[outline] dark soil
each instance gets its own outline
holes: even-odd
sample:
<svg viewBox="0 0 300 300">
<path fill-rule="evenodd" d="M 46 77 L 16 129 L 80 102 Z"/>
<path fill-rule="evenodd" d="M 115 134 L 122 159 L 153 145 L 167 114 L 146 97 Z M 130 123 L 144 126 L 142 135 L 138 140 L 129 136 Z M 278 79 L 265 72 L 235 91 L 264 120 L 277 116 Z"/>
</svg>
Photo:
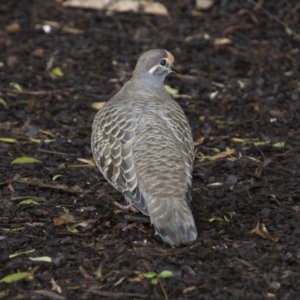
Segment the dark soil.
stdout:
<svg viewBox="0 0 300 300">
<path fill-rule="evenodd" d="M 2 102 L 0 106 L 0 138 L 16 138 L 16 143 L 0 142 L 0 278 L 19 272 L 32 272 L 27 278 L 13 283 L 0 283 L 0 295 L 9 299 L 233 299 L 300 299 L 300 202 L 300 94 L 299 68 L 300 56 L 300 6 L 297 0 L 263 1 L 262 8 L 256 9 L 251 1 L 216 1 L 212 8 L 195 17 L 192 1 L 164 1 L 170 13 L 170 18 L 140 14 L 125 13 L 108 15 L 103 12 L 79 9 L 64 9 L 54 1 L 11 0 L 0 3 L 0 89 Z M 139 55 L 151 48 L 165 48 L 174 54 L 180 75 L 171 75 L 165 83 L 179 90 L 176 99 L 185 111 L 191 125 L 198 152 L 194 170 L 194 190 L 192 207 L 199 233 L 197 241 L 193 245 L 171 248 L 155 236 L 153 228 L 140 214 L 116 211 L 112 201 L 123 202 L 123 197 L 105 182 L 97 169 L 77 159 L 91 159 L 90 138 L 91 126 L 96 110 L 91 106 L 93 102 L 107 101 L 129 78 Z M 151 271 L 158 273 L 164 270 L 173 271 L 173 277 L 161 279 L 155 286 L 141 274 Z M 34 157 L 43 163 L 11 165 L 12 160 L 23 156 Z M 56 226 L 54 222 L 70 220 L 76 223 L 87 222 L 74 228 L 73 223 Z M 56 22 L 46 34 L 42 27 L 46 21 Z M 54 76 L 51 70 L 58 66 L 63 73 L 62 77 Z M 31 258 L 51 257 L 51 262 L 31 261 Z M 230 38 L 231 44 L 219 45 L 218 38 Z M 15 22 L 20 25 L 20 30 L 5 27 Z M 21 204 L 26 199 L 34 200 L 37 204 Z M 26 252 L 14 258 L 9 255 Z M 82 31 L 70 32 L 71 27 Z"/>
</svg>

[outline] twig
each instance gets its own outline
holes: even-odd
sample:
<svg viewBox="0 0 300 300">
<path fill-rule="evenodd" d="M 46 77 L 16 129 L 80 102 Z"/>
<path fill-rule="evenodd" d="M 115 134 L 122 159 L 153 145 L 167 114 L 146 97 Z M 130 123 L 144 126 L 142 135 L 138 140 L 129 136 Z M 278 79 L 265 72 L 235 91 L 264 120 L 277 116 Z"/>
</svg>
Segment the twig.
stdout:
<svg viewBox="0 0 300 300">
<path fill-rule="evenodd" d="M 101 296 L 107 298 L 123 299 L 126 297 L 130 297 L 131 299 L 138 298 L 149 298 L 149 295 L 134 293 L 129 293 L 115 292 L 98 290 L 88 289 L 87 291 L 98 296 Z"/>
<path fill-rule="evenodd" d="M 39 148 L 38 150 L 37 148 L 37 151 L 44 153 L 56 155 L 69 156 L 77 156 L 74 154 L 66 153 L 62 152 L 58 152 L 44 149 Z"/>
<path fill-rule="evenodd" d="M 49 96 L 57 94 L 62 94 L 66 93 L 68 94 L 74 91 L 74 89 L 72 88 L 68 88 L 55 90 L 43 91 L 45 90 L 37 91 L 24 91 L 26 90 L 19 91 L 14 89 L 4 88 L 0 87 L 0 92 L 4 92 L 11 93 L 27 95 L 40 96 Z"/>
<path fill-rule="evenodd" d="M 192 99 L 192 96 L 183 94 L 176 94 L 172 95 L 174 97 L 172 98 L 179 99 L 177 98 L 188 99 Z"/>
<path fill-rule="evenodd" d="M 254 5 L 255 5 L 254 9 L 256 10 L 260 10 L 262 11 L 271 18 L 275 20 L 278 23 L 282 25 L 285 29 L 287 34 L 293 36 L 296 41 L 300 42 L 300 35 L 298 34 L 289 27 L 288 24 L 282 21 L 278 18 L 265 9 L 261 7 L 261 3 L 256 3 L 255 1 L 251 0 L 246 0 L 249 2 Z M 262 2 L 261 0 L 260 2 Z"/>
<path fill-rule="evenodd" d="M 124 218 L 130 221 L 143 223 L 147 223 L 149 224 L 151 223 L 149 217 L 138 216 L 132 215 L 125 215 Z"/>
<path fill-rule="evenodd" d="M 42 179 L 36 178 L 22 178 L 18 175 L 14 176 L 14 177 L 1 182 L 0 181 L 0 185 L 3 185 L 8 184 L 14 182 L 25 183 L 25 184 L 37 186 L 47 188 L 57 189 L 72 193 L 83 193 L 83 190 L 78 186 L 69 186 L 71 187 L 61 184 L 56 183 L 58 182 L 51 182 L 45 183 Z"/>
<path fill-rule="evenodd" d="M 162 291 L 164 295 L 165 299 L 165 300 L 169 300 L 168 295 L 166 293 L 160 280 L 158 280 L 159 283 Z"/>
</svg>

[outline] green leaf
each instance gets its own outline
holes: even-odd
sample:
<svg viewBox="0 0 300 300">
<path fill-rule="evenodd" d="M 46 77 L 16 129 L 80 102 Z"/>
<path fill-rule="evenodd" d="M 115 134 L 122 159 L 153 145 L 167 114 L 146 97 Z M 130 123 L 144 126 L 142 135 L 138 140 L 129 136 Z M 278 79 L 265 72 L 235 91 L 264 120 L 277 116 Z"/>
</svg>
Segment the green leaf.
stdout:
<svg viewBox="0 0 300 300">
<path fill-rule="evenodd" d="M 41 161 L 31 157 L 21 157 L 17 158 L 13 161 L 12 160 L 11 164 L 25 164 L 38 163 L 42 163 Z"/>
<path fill-rule="evenodd" d="M 170 87 L 172 86 L 166 85 L 165 86 L 165 87 L 168 93 L 172 95 L 174 95 L 178 94 L 179 90 L 175 88 Z"/>
<path fill-rule="evenodd" d="M 152 279 L 151 282 L 152 285 L 157 285 L 158 281 L 160 280 L 158 279 L 160 278 L 156 277 Z"/>
<path fill-rule="evenodd" d="M 54 181 L 59 178 L 63 176 L 64 175 L 58 174 L 56 175 L 54 175 L 52 179 Z"/>
<path fill-rule="evenodd" d="M 220 120 L 215 120 L 216 124 L 219 125 L 233 125 L 236 123 L 234 121 L 230 121 Z"/>
<path fill-rule="evenodd" d="M 85 227 L 89 224 L 85 222 L 81 222 L 73 226 L 76 227 Z"/>
<path fill-rule="evenodd" d="M 233 143 L 234 142 L 242 143 L 246 140 L 239 138 L 232 138 Z"/>
<path fill-rule="evenodd" d="M 220 153 L 222 151 L 220 149 L 216 148 L 209 148 L 207 149 L 216 153 Z"/>
<path fill-rule="evenodd" d="M 231 222 L 229 218 L 226 216 L 224 216 L 224 220 L 229 223 Z"/>
<path fill-rule="evenodd" d="M 199 162 L 209 161 L 213 161 L 213 160 L 212 156 L 203 156 L 199 158 Z"/>
<path fill-rule="evenodd" d="M 59 77 L 63 77 L 64 75 L 61 69 L 59 68 L 61 67 L 54 67 L 56 68 L 52 69 L 51 73 L 56 76 Z"/>
<path fill-rule="evenodd" d="M 117 282 L 113 284 L 114 287 L 122 283 L 127 277 L 125 276 L 123 277 L 121 277 Z"/>
<path fill-rule="evenodd" d="M 202 191 L 200 188 L 193 188 L 193 192 L 197 193 L 197 194 L 201 195 Z"/>
<path fill-rule="evenodd" d="M 57 141 L 54 139 L 41 139 L 29 138 L 30 141 L 36 143 L 42 143 L 40 142 L 49 143 Z"/>
<path fill-rule="evenodd" d="M 166 278 L 173 277 L 173 272 L 171 271 L 165 270 L 161 272 L 158 274 L 158 277 L 162 278 Z"/>
<path fill-rule="evenodd" d="M 253 145 L 256 146 L 266 145 L 270 142 L 262 141 L 257 141 L 259 142 L 254 142 Z"/>
<path fill-rule="evenodd" d="M 5 63 L 4 65 L 4 62 L 0 61 L 0 66 L 1 68 L 4 67 Z"/>
<path fill-rule="evenodd" d="M 55 133 L 54 135 L 52 132 L 45 130 L 40 130 L 42 129 L 38 130 L 38 132 L 44 134 L 53 138 L 55 137 Z"/>
<path fill-rule="evenodd" d="M 278 142 L 274 144 L 273 143 L 273 147 L 278 148 L 284 148 L 285 146 L 285 142 Z"/>
<path fill-rule="evenodd" d="M 286 35 L 292 36 L 293 34 L 293 30 L 286 24 L 284 24 L 285 32 L 288 34 Z"/>
<path fill-rule="evenodd" d="M 218 222 L 222 222 L 225 220 L 223 218 L 219 217 L 213 217 L 209 219 L 209 222 L 220 221 Z"/>
<path fill-rule="evenodd" d="M 3 98 L 0 97 L 0 105 L 1 103 L 4 107 L 5 108 L 6 108 L 7 110 L 8 106 L 6 102 Z"/>
<path fill-rule="evenodd" d="M 30 250 L 25 251 L 17 253 L 16 253 L 9 255 L 10 260 L 11 259 L 21 255 L 33 253 L 35 250 L 36 249 L 32 249 Z"/>
<path fill-rule="evenodd" d="M 2 299 L 3 297 L 3 299 L 7 297 L 9 295 L 9 291 L 8 290 L 6 291 L 0 291 L 0 299 Z"/>
<path fill-rule="evenodd" d="M 146 278 L 153 278 L 158 276 L 157 273 L 153 272 L 149 272 L 147 273 L 143 273 L 143 276 Z"/>
<path fill-rule="evenodd" d="M 64 213 L 69 214 L 69 209 L 65 207 L 62 207 L 64 211 Z"/>
<path fill-rule="evenodd" d="M 74 234 L 79 232 L 74 226 L 66 225 L 67 230 L 71 233 L 75 233 Z"/>
<path fill-rule="evenodd" d="M 11 283 L 22 280 L 23 279 L 27 277 L 32 273 L 29 272 L 18 272 L 20 273 L 16 273 L 8 275 L 4 277 L 0 280 L 0 284 L 2 282 L 8 283 Z"/>
<path fill-rule="evenodd" d="M 31 205 L 29 204 L 37 205 L 41 205 L 39 203 L 31 199 L 26 199 L 28 200 L 24 200 L 19 203 L 18 206 L 23 205 Z"/>
<path fill-rule="evenodd" d="M 22 90 L 22 89 L 21 85 L 17 84 L 19 83 L 11 82 L 9 85 L 19 92 L 23 91 Z"/>
<path fill-rule="evenodd" d="M 10 143 L 14 143 L 18 141 L 17 140 L 13 138 L 0 138 L 0 142 Z"/>
</svg>

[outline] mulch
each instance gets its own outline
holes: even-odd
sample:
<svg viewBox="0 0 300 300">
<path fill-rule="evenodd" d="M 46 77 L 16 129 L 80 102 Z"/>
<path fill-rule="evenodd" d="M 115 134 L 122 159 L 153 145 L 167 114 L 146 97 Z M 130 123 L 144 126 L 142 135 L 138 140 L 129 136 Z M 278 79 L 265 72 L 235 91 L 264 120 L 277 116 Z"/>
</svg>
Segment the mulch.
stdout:
<svg viewBox="0 0 300 300">
<path fill-rule="evenodd" d="M 163 1 L 171 17 L 129 13 L 117 13 L 65 8 L 55 1 L 12 0 L 0 3 L 0 291 L 0 298 L 11 299 L 272 299 L 298 299 L 300 295 L 300 202 L 300 95 L 299 67 L 300 57 L 299 23 L 300 9 L 298 1 L 260 1 L 260 6 L 251 1 L 217 1 L 208 11 L 194 12 L 194 1 Z M 151 48 L 165 48 L 174 54 L 177 68 L 181 74 L 170 76 L 165 82 L 176 90 L 174 98 L 183 108 L 191 125 L 197 152 L 194 170 L 192 207 L 199 233 L 196 243 L 179 247 L 169 247 L 157 237 L 148 219 L 137 213 L 121 212 L 113 205 L 113 201 L 124 202 L 123 197 L 108 185 L 91 161 L 90 137 L 93 118 L 96 112 L 92 103 L 106 101 L 129 79 L 139 54 Z M 5 283 L 6 276 L 26 271 L 23 280 Z M 40 163 L 12 164 L 19 157 L 34 157 Z M 162 271 L 172 271 L 172 277 L 164 278 Z"/>
</svg>

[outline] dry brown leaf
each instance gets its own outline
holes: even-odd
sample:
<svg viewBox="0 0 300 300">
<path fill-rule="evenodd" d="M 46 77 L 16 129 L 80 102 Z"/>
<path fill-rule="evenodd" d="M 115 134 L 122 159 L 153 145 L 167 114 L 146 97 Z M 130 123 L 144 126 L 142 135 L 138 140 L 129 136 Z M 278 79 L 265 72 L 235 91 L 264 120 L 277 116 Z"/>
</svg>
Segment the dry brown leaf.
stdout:
<svg viewBox="0 0 300 300">
<path fill-rule="evenodd" d="M 187 288 L 183 289 L 182 293 L 185 294 L 196 290 L 198 288 L 195 286 L 188 286 Z"/>
<path fill-rule="evenodd" d="M 89 206 L 85 207 L 82 207 L 75 210 L 82 212 L 86 211 L 90 211 L 91 212 L 96 210 L 96 207 L 94 206 Z"/>
<path fill-rule="evenodd" d="M 63 214 L 58 217 L 53 219 L 54 226 L 58 226 L 70 223 L 75 223 L 75 219 L 73 215 L 69 214 Z"/>
<path fill-rule="evenodd" d="M 87 159 L 81 158 L 77 158 L 78 161 L 82 162 L 91 166 L 96 166 L 94 159 Z"/>
<path fill-rule="evenodd" d="M 153 2 L 141 0 L 113 0 L 115 1 L 109 0 L 67 0 L 61 4 L 65 7 L 71 7 L 91 9 L 98 10 L 102 10 L 120 12 L 130 12 L 152 14 L 156 15 L 169 16 L 169 14 L 165 6 L 158 2 Z"/>
<path fill-rule="evenodd" d="M 270 234 L 265 230 L 263 228 L 260 223 L 260 222 L 259 220 L 254 230 L 255 233 L 263 238 L 268 239 L 274 242 L 278 242 L 280 238 L 281 237 L 276 237 Z"/>
<path fill-rule="evenodd" d="M 144 279 L 144 275 L 141 273 L 142 274 L 139 274 L 135 277 L 126 279 L 130 282 L 140 282 Z"/>
<path fill-rule="evenodd" d="M 234 149 L 230 149 L 228 150 L 227 150 L 223 152 L 217 154 L 211 157 L 212 159 L 213 160 L 214 160 L 227 157 L 232 155 L 236 152 L 235 151 Z"/>
<path fill-rule="evenodd" d="M 255 175 L 259 178 L 261 178 L 264 168 L 262 165 L 259 165 L 255 171 Z"/>
<path fill-rule="evenodd" d="M 36 48 L 32 53 L 33 56 L 38 57 L 43 57 L 45 53 L 45 49 L 41 48 Z"/>
<path fill-rule="evenodd" d="M 20 31 L 21 28 L 19 23 L 15 22 L 11 24 L 10 24 L 5 27 L 6 31 L 10 34 L 14 34 Z"/>
<path fill-rule="evenodd" d="M 93 280 L 95 278 L 89 274 L 88 273 L 82 266 L 79 266 L 79 270 L 81 274 L 85 279 L 89 280 Z"/>
<path fill-rule="evenodd" d="M 198 138 L 195 142 L 194 140 L 194 146 L 196 146 L 200 145 L 204 142 L 205 138 L 203 137 Z"/>
<path fill-rule="evenodd" d="M 116 224 L 113 228 L 118 230 L 122 230 L 122 223 L 120 222 Z M 111 227 L 110 223 L 109 222 L 109 227 Z M 107 222 L 104 224 L 107 225 Z"/>
<path fill-rule="evenodd" d="M 97 222 L 97 219 L 87 219 L 83 221 L 84 223 L 88 224 L 92 224 Z"/>
<path fill-rule="evenodd" d="M 228 38 L 216 38 L 214 42 L 214 46 L 216 47 L 227 46 L 225 45 L 229 45 L 233 42 Z"/>
<path fill-rule="evenodd" d="M 60 28 L 60 24 L 59 23 L 55 21 L 46 20 L 42 23 L 44 23 L 44 25 L 48 25 L 55 28 Z"/>
<path fill-rule="evenodd" d="M 206 116 L 205 115 L 201 115 L 200 117 L 199 115 L 199 121 L 204 122 L 206 118 Z"/>
<path fill-rule="evenodd" d="M 214 3 L 214 0 L 196 0 L 196 3 L 195 8 L 199 10 L 206 10 L 212 7 Z"/>
<path fill-rule="evenodd" d="M 63 26 L 62 31 L 66 33 L 74 34 L 75 35 L 84 34 L 84 30 L 79 29 L 72 27 L 67 26 Z"/>
<path fill-rule="evenodd" d="M 7 55 L 6 62 L 7 66 L 10 67 L 14 67 L 19 62 L 19 58 L 15 55 L 9 55 L 8 57 Z"/>
<path fill-rule="evenodd" d="M 105 226 L 107 227 L 111 227 L 110 220 L 109 220 L 105 222 Z"/>
<path fill-rule="evenodd" d="M 15 192 L 15 191 L 11 183 L 10 182 L 7 186 L 10 191 L 11 192 Z"/>
</svg>

